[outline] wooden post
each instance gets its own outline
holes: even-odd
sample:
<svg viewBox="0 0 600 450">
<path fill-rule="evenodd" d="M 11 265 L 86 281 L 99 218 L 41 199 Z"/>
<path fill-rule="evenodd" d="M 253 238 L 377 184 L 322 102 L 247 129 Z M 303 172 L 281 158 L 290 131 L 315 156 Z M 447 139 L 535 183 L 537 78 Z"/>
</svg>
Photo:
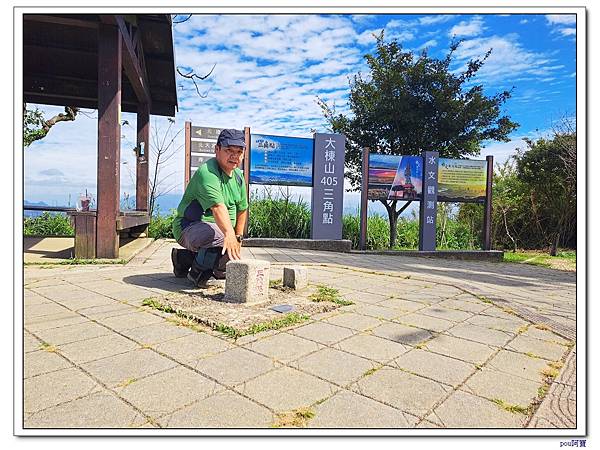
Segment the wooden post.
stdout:
<svg viewBox="0 0 600 450">
<path fill-rule="evenodd" d="M 243 233 L 244 233 L 244 238 L 248 236 L 249 215 L 250 203 L 249 183 L 250 171 L 250 150 L 251 140 L 250 131 L 250 127 L 245 127 L 244 130 L 246 147 L 245 151 L 245 155 L 243 165 L 243 172 L 245 181 L 247 198 L 248 204 L 248 212 L 246 221 Z"/>
<path fill-rule="evenodd" d="M 493 175 L 493 155 L 486 156 L 487 166 L 486 189 L 486 194 L 484 206 L 483 236 L 483 250 L 491 250 L 491 232 L 492 210 L 492 197 Z"/>
<path fill-rule="evenodd" d="M 191 169 L 191 122 L 186 121 L 184 130 L 185 138 L 185 159 L 184 182 L 184 190 L 188 184 L 190 179 Z"/>
<path fill-rule="evenodd" d="M 75 232 L 74 245 L 74 257 L 78 259 L 94 259 L 96 255 L 96 212 L 80 211 L 82 212 L 73 212 L 69 213 L 72 220 Z"/>
<path fill-rule="evenodd" d="M 369 164 L 369 148 L 363 148 L 362 173 L 361 201 L 360 214 L 360 224 L 359 247 L 360 250 L 366 250 L 367 234 L 368 186 Z"/>
<path fill-rule="evenodd" d="M 101 258 L 117 258 L 119 251 L 119 236 L 115 226 L 119 210 L 120 182 L 120 137 L 121 131 L 120 122 L 122 51 L 121 35 L 117 27 L 99 23 L 98 34 L 98 155 L 97 178 L 97 238 L 96 257 Z"/>
<path fill-rule="evenodd" d="M 136 210 L 143 211 L 148 211 L 149 171 L 149 154 L 150 150 L 149 135 L 149 105 L 146 103 L 138 104 L 137 121 L 137 138 L 138 154 L 136 160 Z"/>
</svg>

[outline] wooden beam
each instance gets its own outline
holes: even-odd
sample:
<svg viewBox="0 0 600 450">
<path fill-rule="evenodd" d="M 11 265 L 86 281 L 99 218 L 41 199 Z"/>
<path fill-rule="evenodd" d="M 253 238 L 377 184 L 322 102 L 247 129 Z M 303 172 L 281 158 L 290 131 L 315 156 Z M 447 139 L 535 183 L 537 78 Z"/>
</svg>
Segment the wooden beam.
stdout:
<svg viewBox="0 0 600 450">
<path fill-rule="evenodd" d="M 150 143 L 149 136 L 150 132 L 149 119 L 149 104 L 140 104 L 137 113 L 137 142 L 138 152 L 136 160 L 136 210 L 147 211 L 148 207 L 149 175 L 149 159 Z"/>
<path fill-rule="evenodd" d="M 96 256 L 100 258 L 117 258 L 119 250 L 119 236 L 116 229 L 116 221 L 119 210 L 120 184 L 120 140 L 121 130 L 120 123 L 122 50 L 121 35 L 117 27 L 101 24 L 98 31 L 98 156 L 97 179 L 97 239 Z"/>
<path fill-rule="evenodd" d="M 116 230 L 119 231 L 124 230 L 142 225 L 146 225 L 150 223 L 150 218 L 147 214 L 145 215 L 139 215 L 131 216 L 133 215 L 118 216 L 116 223 Z"/>
<path fill-rule="evenodd" d="M 103 23 L 116 25 L 121 33 L 123 49 L 123 66 L 128 79 L 132 86 L 140 103 L 146 103 L 151 104 L 151 97 L 147 80 L 147 76 L 143 62 L 143 50 L 141 47 L 141 41 L 134 42 L 134 38 L 123 16 L 117 15 L 101 15 L 101 20 Z M 138 54 L 136 54 L 136 45 L 138 48 Z"/>
<path fill-rule="evenodd" d="M 359 250 L 366 250 L 367 238 L 368 214 L 368 193 L 369 171 L 369 157 L 370 149 L 366 147 L 362 149 L 362 168 L 361 189 L 360 212 L 359 235 Z"/>
<path fill-rule="evenodd" d="M 75 18 L 71 17 L 37 14 L 24 14 L 23 17 L 24 21 L 37 22 L 48 23 L 66 26 L 85 28 L 94 29 L 98 29 L 98 22 L 92 20 L 88 20 L 82 19 L 80 15 Z"/>
</svg>

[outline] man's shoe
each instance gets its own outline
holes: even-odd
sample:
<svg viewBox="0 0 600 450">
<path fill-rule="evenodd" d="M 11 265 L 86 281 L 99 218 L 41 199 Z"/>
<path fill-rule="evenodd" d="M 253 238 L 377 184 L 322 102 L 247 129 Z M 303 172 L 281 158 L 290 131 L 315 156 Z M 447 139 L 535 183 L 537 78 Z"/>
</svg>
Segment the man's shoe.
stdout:
<svg viewBox="0 0 600 450">
<path fill-rule="evenodd" d="M 171 257 L 173 265 L 173 271 L 174 275 L 178 278 L 185 278 L 189 271 L 195 256 L 195 253 L 189 250 L 185 249 L 173 248 L 171 253 Z"/>
<path fill-rule="evenodd" d="M 227 263 L 230 259 L 227 253 L 223 254 L 225 255 L 221 255 L 217 264 L 217 265 L 213 271 L 213 275 L 215 279 L 220 280 L 226 279 L 226 265 Z"/>
<path fill-rule="evenodd" d="M 210 269 L 205 269 L 201 266 L 194 260 L 192 263 L 189 273 L 187 274 L 187 278 L 194 283 L 195 288 L 202 288 L 207 287 L 207 283 L 209 279 L 213 276 L 213 271 Z"/>
</svg>

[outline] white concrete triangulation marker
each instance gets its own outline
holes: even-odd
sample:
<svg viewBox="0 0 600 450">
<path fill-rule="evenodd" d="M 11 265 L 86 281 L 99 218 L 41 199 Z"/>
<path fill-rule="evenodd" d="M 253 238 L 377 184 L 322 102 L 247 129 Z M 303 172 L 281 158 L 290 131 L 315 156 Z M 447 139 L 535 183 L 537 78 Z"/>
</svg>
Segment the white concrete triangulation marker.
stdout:
<svg viewBox="0 0 600 450">
<path fill-rule="evenodd" d="M 268 300 L 270 273 L 270 262 L 261 260 L 236 260 L 227 262 L 226 268 L 225 301 L 239 303 L 245 303 L 252 304 L 264 302 Z"/>
<path fill-rule="evenodd" d="M 308 272 L 306 268 L 301 266 L 292 266 L 290 267 L 284 267 L 283 274 L 283 286 L 291 288 L 297 290 L 304 288 L 308 285 Z"/>
</svg>

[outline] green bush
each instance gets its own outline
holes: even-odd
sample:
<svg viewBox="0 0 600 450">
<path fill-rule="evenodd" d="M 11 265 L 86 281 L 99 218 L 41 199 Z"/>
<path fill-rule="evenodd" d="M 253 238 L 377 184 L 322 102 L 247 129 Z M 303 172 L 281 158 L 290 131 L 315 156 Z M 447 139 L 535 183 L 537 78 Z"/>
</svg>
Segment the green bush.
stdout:
<svg viewBox="0 0 600 450">
<path fill-rule="evenodd" d="M 23 232 L 24 236 L 74 236 L 74 230 L 71 226 L 69 217 L 62 214 L 52 214 L 48 212 L 44 212 L 42 215 L 34 218 L 24 218 L 23 227 Z"/>
<path fill-rule="evenodd" d="M 168 238 L 173 239 L 172 228 L 173 221 L 176 216 L 176 210 L 172 210 L 170 215 L 163 216 L 159 214 L 155 214 L 151 219 L 149 226 L 149 237 L 157 239 L 160 238 Z"/>
<path fill-rule="evenodd" d="M 307 204 L 300 199 L 296 202 L 290 201 L 290 196 L 284 196 L 284 198 L 276 199 L 272 198 L 270 191 L 266 190 L 263 198 L 252 197 L 250 203 L 248 229 L 249 237 L 276 238 L 307 239 L 310 237 L 311 218 L 311 213 Z"/>
</svg>

